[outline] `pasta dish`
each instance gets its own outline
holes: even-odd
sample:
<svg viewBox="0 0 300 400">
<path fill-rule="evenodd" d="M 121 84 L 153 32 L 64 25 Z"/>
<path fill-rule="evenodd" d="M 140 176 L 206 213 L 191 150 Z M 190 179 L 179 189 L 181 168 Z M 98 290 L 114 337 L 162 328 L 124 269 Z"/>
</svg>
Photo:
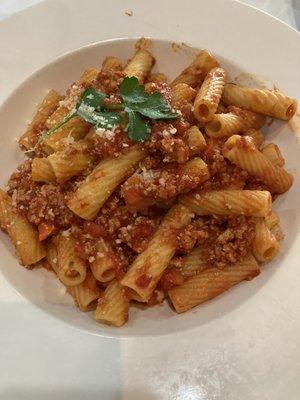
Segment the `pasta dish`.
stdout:
<svg viewBox="0 0 300 400">
<path fill-rule="evenodd" d="M 278 215 L 272 209 L 273 201 L 292 186 L 294 177 L 284 168 L 285 160 L 276 143 L 266 143 L 261 129 L 270 117 L 287 121 L 296 113 L 297 101 L 276 90 L 260 89 L 240 86 L 230 82 L 225 71 L 214 56 L 205 50 L 200 51 L 192 62 L 171 82 L 163 72 L 151 72 L 156 60 L 147 50 L 139 49 L 125 65 L 116 57 L 107 57 L 100 68 L 87 68 L 78 80 L 69 87 L 63 96 L 53 89 L 47 93 L 18 144 L 28 157 L 11 176 L 5 188 L 0 191 L 0 225 L 14 244 L 20 263 L 29 269 L 41 265 L 56 275 L 81 311 L 93 311 L 95 321 L 121 326 L 127 321 L 130 305 L 136 301 L 149 308 L 167 300 L 177 313 L 182 313 L 222 293 L 243 280 L 250 280 L 258 275 L 263 264 L 272 260 L 278 253 L 283 236 Z"/>
</svg>

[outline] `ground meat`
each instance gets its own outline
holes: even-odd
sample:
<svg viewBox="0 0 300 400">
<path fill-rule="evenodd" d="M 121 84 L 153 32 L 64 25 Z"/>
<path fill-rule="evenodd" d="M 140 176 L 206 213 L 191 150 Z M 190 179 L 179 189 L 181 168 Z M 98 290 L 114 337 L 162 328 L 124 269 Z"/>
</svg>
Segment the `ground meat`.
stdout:
<svg viewBox="0 0 300 400">
<path fill-rule="evenodd" d="M 147 245 L 154 233 L 157 229 L 160 221 L 160 218 L 151 219 L 143 216 L 138 216 L 133 223 L 121 228 L 120 229 L 119 239 L 126 244 L 136 252 L 140 253 L 145 250 Z"/>
<path fill-rule="evenodd" d="M 95 221 L 98 224 L 106 228 L 107 231 L 111 238 L 115 240 L 118 239 L 119 231 L 121 227 L 127 226 L 132 223 L 133 223 L 137 215 L 126 207 L 124 201 L 121 197 L 119 191 L 109 198 L 105 204 L 100 211 Z"/>
<path fill-rule="evenodd" d="M 203 179 L 203 175 L 194 174 L 175 164 L 170 164 L 159 169 L 152 169 L 148 170 L 144 168 L 140 170 L 130 177 L 122 186 L 122 194 L 128 207 L 135 210 L 145 210 L 150 206 L 160 201 L 168 202 L 176 197 L 179 193 L 186 193 L 196 188 Z"/>
<path fill-rule="evenodd" d="M 163 82 L 150 82 L 146 85 L 146 89 L 149 94 L 151 94 L 155 92 L 159 92 L 163 97 L 169 106 L 171 107 L 172 93 L 171 89 L 169 85 Z"/>
<path fill-rule="evenodd" d="M 178 285 L 182 285 L 184 282 L 184 278 L 179 271 L 175 268 L 167 268 L 163 273 L 157 287 L 159 289 L 165 293 L 173 287 Z"/>
<path fill-rule="evenodd" d="M 153 210 L 149 211 L 147 216 L 138 215 L 137 213 L 129 210 L 120 196 L 119 191 L 107 201 L 100 211 L 95 221 L 98 227 L 100 225 L 105 232 L 102 236 L 112 241 L 113 241 L 115 248 L 122 248 L 121 253 L 126 253 L 128 248 L 129 254 L 125 254 L 126 258 L 130 257 L 132 260 L 132 254 L 140 253 L 144 249 L 159 225 L 162 217 L 161 210 Z"/>
<path fill-rule="evenodd" d="M 177 254 L 184 254 L 189 252 L 195 245 L 199 244 L 203 250 L 203 256 L 210 265 L 218 267 L 223 267 L 237 262 L 242 259 L 250 252 L 254 235 L 254 222 L 252 218 L 242 216 L 236 217 L 226 218 L 215 216 L 198 217 L 185 228 L 181 230 L 177 236 Z M 178 255 L 171 260 L 170 266 L 181 269 L 183 261 L 183 257 Z"/>
<path fill-rule="evenodd" d="M 265 184 L 255 177 L 249 176 L 246 181 L 245 188 L 245 189 L 252 190 L 266 190 L 270 192 L 271 192 L 270 188 Z"/>
<path fill-rule="evenodd" d="M 196 190 L 200 193 L 202 193 L 213 190 L 230 189 L 243 189 L 246 180 L 249 176 L 247 172 L 232 164 L 222 155 L 222 146 L 224 142 L 224 139 L 219 139 L 207 138 L 207 147 L 205 151 L 202 156 L 208 167 L 210 174 L 210 179 L 199 186 L 200 187 Z"/>
<path fill-rule="evenodd" d="M 219 190 L 232 189 L 241 190 L 244 188 L 246 179 L 248 178 L 247 172 L 242 170 L 239 168 L 227 162 L 223 170 L 210 178 L 210 179 L 198 186 L 197 191 L 199 194 L 214 190 Z"/>
<path fill-rule="evenodd" d="M 251 250 L 252 243 L 254 236 L 254 222 L 252 218 L 241 216 L 223 220 L 219 218 L 212 217 L 206 222 L 208 235 L 208 239 L 203 244 L 204 252 L 204 256 L 209 264 L 219 267 L 223 267 L 230 264 L 233 264 L 244 258 Z"/>
<path fill-rule="evenodd" d="M 19 212 L 27 218 L 29 222 L 35 225 L 39 225 L 43 222 L 50 222 L 54 224 L 57 229 L 69 227 L 77 218 L 66 205 L 70 196 L 76 188 L 71 181 L 63 185 L 46 184 L 42 185 L 31 180 L 31 162 L 27 161 L 19 167 L 17 171 L 12 174 L 9 183 L 10 188 L 9 193 L 12 196 L 13 202 Z"/>
<path fill-rule="evenodd" d="M 125 76 L 123 72 L 116 70 L 104 70 L 106 71 L 101 70 L 98 75 L 95 82 L 95 86 L 97 89 L 102 91 L 108 95 L 119 93 L 118 92 L 119 87 Z"/>
<path fill-rule="evenodd" d="M 103 130 L 93 131 L 88 135 L 88 139 L 91 145 L 91 153 L 96 162 L 99 162 L 103 158 L 110 156 L 118 157 L 128 149 L 133 143 L 129 138 L 127 134 L 122 127 L 118 127 L 112 130 Z"/>
<path fill-rule="evenodd" d="M 204 242 L 208 237 L 208 233 L 202 219 L 196 219 L 189 224 L 178 233 L 177 238 L 177 250 L 182 253 L 187 253 L 198 243 Z"/>
<path fill-rule="evenodd" d="M 145 146 L 151 153 L 159 151 L 164 157 L 163 159 L 165 163 L 166 162 L 176 161 L 178 163 L 182 163 L 186 162 L 189 158 L 189 149 L 186 138 L 186 132 L 190 125 L 188 122 L 179 119 L 172 122 L 173 123 L 161 122 L 155 122 L 153 126 L 152 132 L 150 138 L 145 142 Z"/>
<path fill-rule="evenodd" d="M 159 168 L 163 165 L 162 160 L 161 154 L 158 152 L 154 153 L 151 153 L 153 154 L 147 156 L 141 161 L 139 165 L 142 170 L 158 169 Z"/>
<path fill-rule="evenodd" d="M 179 108 L 175 108 L 175 111 L 179 111 L 182 116 L 191 126 L 193 125 L 197 125 L 198 123 L 194 115 L 194 108 L 192 103 L 185 100 L 183 100 Z"/>
<path fill-rule="evenodd" d="M 101 252 L 99 252 L 99 241 L 106 244 L 110 252 L 105 253 L 105 257 L 110 257 L 113 261 L 117 279 L 121 279 L 129 266 L 132 262 L 135 255 L 133 251 L 128 247 L 116 242 L 109 234 L 107 230 L 102 226 L 93 222 L 89 222 L 85 221 L 83 224 L 73 225 L 71 231 L 76 240 L 75 249 L 77 255 L 81 258 L 90 262 L 100 256 L 101 256 Z"/>
<path fill-rule="evenodd" d="M 13 195 L 12 194 L 14 190 L 22 189 L 22 190 L 26 191 L 40 187 L 40 184 L 36 182 L 32 181 L 31 174 L 32 162 L 31 160 L 27 160 L 18 167 L 17 169 L 11 176 L 8 183 L 9 189 L 9 194 Z"/>
<path fill-rule="evenodd" d="M 163 302 L 165 297 L 165 293 L 161 290 L 155 289 L 152 293 L 149 299 L 146 304 L 147 304 L 148 307 L 152 307 L 159 304 L 163 304 L 161 303 Z"/>
<path fill-rule="evenodd" d="M 170 268 L 173 267 L 177 269 L 181 269 L 184 262 L 183 257 L 181 256 L 175 256 L 177 257 L 173 257 L 170 262 L 169 265 Z"/>
<path fill-rule="evenodd" d="M 50 221 L 54 223 L 57 228 L 66 228 L 70 226 L 73 221 L 76 217 L 74 215 L 66 205 L 70 196 L 70 193 L 60 189 L 60 187 L 48 184 L 50 185 L 43 185 L 38 192 L 35 193 L 29 204 L 27 213 L 27 217 L 30 222 L 37 225 L 44 221 Z"/>
</svg>

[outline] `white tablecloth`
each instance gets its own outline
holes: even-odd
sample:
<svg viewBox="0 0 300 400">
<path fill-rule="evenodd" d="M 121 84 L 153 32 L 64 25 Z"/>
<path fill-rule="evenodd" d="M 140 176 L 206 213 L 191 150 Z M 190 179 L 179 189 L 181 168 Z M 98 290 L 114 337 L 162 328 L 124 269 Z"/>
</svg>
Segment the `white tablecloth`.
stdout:
<svg viewBox="0 0 300 400">
<path fill-rule="evenodd" d="M 296 18 L 298 12 L 300 21 L 300 0 L 241 0 L 243 2 L 256 7 L 267 12 L 272 15 L 280 19 L 293 27 L 297 27 Z M 14 13 L 20 11 L 25 8 L 43 1 L 44 0 L 0 0 L 0 20 L 5 18 Z M 299 30 L 299 24 L 298 27 Z"/>
</svg>

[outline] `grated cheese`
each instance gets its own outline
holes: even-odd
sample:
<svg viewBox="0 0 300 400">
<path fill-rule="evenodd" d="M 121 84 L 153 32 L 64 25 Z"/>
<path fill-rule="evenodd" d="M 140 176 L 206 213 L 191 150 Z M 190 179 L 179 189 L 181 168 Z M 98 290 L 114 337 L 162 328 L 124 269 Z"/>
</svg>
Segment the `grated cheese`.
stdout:
<svg viewBox="0 0 300 400">
<path fill-rule="evenodd" d="M 64 231 L 63 231 L 61 235 L 65 237 L 69 237 L 71 234 L 71 228 L 68 229 Z"/>
<path fill-rule="evenodd" d="M 117 126 L 115 126 L 110 129 L 101 128 L 97 128 L 95 131 L 96 134 L 101 137 L 105 139 L 112 140 L 114 139 L 116 131 Z M 125 145 L 124 147 L 126 147 Z"/>
</svg>

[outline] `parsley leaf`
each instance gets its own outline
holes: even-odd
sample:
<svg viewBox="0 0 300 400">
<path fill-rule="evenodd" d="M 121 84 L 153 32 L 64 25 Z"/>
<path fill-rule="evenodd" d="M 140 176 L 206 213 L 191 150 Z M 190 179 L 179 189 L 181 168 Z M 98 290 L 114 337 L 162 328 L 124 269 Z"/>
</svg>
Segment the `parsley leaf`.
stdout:
<svg viewBox="0 0 300 400">
<path fill-rule="evenodd" d="M 120 89 L 120 93 L 122 98 L 124 102 L 125 103 L 129 106 L 130 103 L 141 103 L 147 100 L 149 96 L 145 90 L 145 87 L 139 83 L 138 79 L 135 77 L 125 77 L 122 82 L 119 89 Z"/>
<path fill-rule="evenodd" d="M 160 92 L 155 92 L 151 94 L 145 102 L 136 104 L 131 108 L 147 117 L 154 119 L 174 119 L 178 118 L 178 114 L 170 110 L 170 108 L 163 97 Z"/>
<path fill-rule="evenodd" d="M 114 125 L 116 125 L 120 124 L 122 117 L 121 119 L 121 114 L 119 112 L 99 111 L 92 111 L 87 107 L 80 105 L 77 110 L 77 114 L 85 121 L 94 126 L 95 126 L 96 129 L 99 128 L 111 129 Z"/>
<path fill-rule="evenodd" d="M 87 106 L 92 107 L 96 110 L 100 110 L 100 108 L 103 104 L 104 99 L 106 98 L 106 94 L 103 93 L 98 91 L 91 87 L 85 90 L 82 95 L 81 100 L 77 103 L 76 108 L 77 110 L 83 103 Z"/>
<path fill-rule="evenodd" d="M 121 123 L 122 119 L 121 113 L 117 112 L 102 111 L 100 112 L 94 112 L 93 116 L 95 123 L 96 128 L 101 128 L 110 129 L 114 127 L 112 126 L 118 125 Z"/>
<path fill-rule="evenodd" d="M 134 111 L 129 108 L 125 108 L 125 110 L 128 114 L 129 120 L 127 131 L 129 138 L 134 141 L 138 143 L 141 143 L 145 141 L 149 136 L 151 132 L 151 129 L 148 123 L 144 121 L 143 120 L 138 113 Z"/>
<path fill-rule="evenodd" d="M 122 119 L 120 112 L 111 112 L 102 110 L 104 99 L 106 98 L 106 94 L 100 92 L 93 88 L 87 88 L 84 92 L 81 98 L 76 107 L 77 113 L 82 119 L 92 125 L 97 129 L 99 128 L 110 129 L 115 125 L 119 125 Z"/>
<path fill-rule="evenodd" d="M 140 115 L 153 119 L 173 119 L 178 118 L 179 115 L 171 110 L 169 106 L 159 91 L 150 95 L 145 91 L 145 87 L 139 83 L 137 77 L 125 77 L 120 86 L 120 93 L 125 106 L 125 112 L 128 113 L 129 118 L 128 131 L 128 136 L 133 140 L 140 143 L 144 142 L 149 137 L 151 130 L 149 124 L 143 121 Z"/>
</svg>

